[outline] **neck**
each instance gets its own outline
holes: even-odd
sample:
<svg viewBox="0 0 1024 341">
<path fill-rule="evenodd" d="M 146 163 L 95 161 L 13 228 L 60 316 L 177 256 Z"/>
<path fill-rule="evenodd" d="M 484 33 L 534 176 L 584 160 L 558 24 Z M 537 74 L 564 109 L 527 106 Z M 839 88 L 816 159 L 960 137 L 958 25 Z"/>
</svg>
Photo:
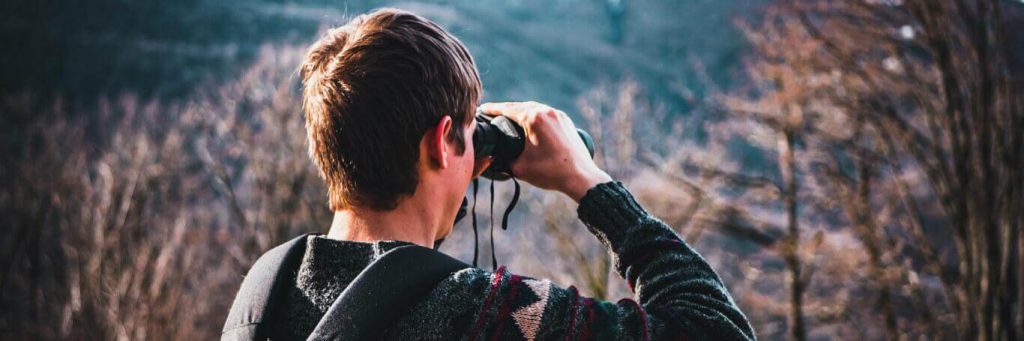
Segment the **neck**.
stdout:
<svg viewBox="0 0 1024 341">
<path fill-rule="evenodd" d="M 362 208 L 353 208 L 335 211 L 332 224 L 327 236 L 332 239 L 368 242 L 383 240 L 394 240 L 405 241 L 433 249 L 434 242 L 445 229 L 444 220 L 444 215 L 436 205 L 426 205 L 427 201 L 413 196 L 404 198 L 395 209 L 388 211 L 378 211 Z M 448 221 L 449 226 L 453 223 Z"/>
</svg>

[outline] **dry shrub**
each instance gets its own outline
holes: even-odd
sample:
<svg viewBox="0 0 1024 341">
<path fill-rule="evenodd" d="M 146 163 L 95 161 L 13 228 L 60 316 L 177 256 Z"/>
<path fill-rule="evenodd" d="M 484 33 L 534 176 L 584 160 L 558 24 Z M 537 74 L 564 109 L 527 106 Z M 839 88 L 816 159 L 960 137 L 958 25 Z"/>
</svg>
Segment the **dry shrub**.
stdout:
<svg viewBox="0 0 1024 341">
<path fill-rule="evenodd" d="M 298 61 L 298 49 L 265 47 L 260 60 L 235 82 L 211 88 L 181 102 L 144 101 L 130 95 L 100 101 L 95 110 L 74 113 L 59 101 L 42 110 L 32 108 L 32 96 L 5 98 L 4 111 L 35 112 L 36 120 L 25 131 L 14 161 L 5 165 L 9 178 L 0 195 L 0 207 L 12 223 L 3 238 L 2 314 L 0 318 L 0 335 L 30 338 L 136 339 L 215 339 L 243 274 L 261 252 L 299 232 L 312 230 L 330 220 L 323 208 L 322 187 L 305 155 L 302 115 L 298 106 L 297 83 L 289 71 Z"/>
</svg>

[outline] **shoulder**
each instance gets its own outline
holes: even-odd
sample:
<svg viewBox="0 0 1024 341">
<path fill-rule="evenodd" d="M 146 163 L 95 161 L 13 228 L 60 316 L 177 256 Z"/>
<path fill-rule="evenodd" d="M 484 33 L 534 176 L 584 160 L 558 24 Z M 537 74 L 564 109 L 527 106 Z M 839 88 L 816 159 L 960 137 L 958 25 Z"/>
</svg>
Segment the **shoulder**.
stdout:
<svg viewBox="0 0 1024 341">
<path fill-rule="evenodd" d="M 475 268 L 465 269 L 452 274 L 438 284 L 399 324 L 399 328 L 391 333 L 395 339 L 473 339 L 482 335 L 496 335 L 514 339 L 531 339 L 556 331 L 546 326 L 555 321 L 569 321 L 575 305 L 582 301 L 574 288 L 559 288 L 550 281 L 512 274 L 503 266 L 496 271 L 490 272 Z"/>
<path fill-rule="evenodd" d="M 404 340 L 444 340 L 459 339 L 472 327 L 490 289 L 490 284 L 501 272 L 494 273 L 475 268 L 468 268 L 456 272 L 445 278 L 402 318 L 393 329 L 387 332 L 387 339 Z"/>
</svg>

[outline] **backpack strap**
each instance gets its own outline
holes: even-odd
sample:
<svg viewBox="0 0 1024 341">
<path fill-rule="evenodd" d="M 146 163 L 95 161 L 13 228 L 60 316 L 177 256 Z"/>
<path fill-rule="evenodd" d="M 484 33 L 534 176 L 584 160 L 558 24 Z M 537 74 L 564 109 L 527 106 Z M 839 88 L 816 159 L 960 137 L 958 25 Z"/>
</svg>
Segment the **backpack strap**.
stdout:
<svg viewBox="0 0 1024 341">
<path fill-rule="evenodd" d="M 292 275 L 293 270 L 297 268 L 305 251 L 307 234 L 293 239 L 268 251 L 257 260 L 245 277 L 231 307 L 221 335 L 221 340 L 266 340 L 273 334 L 272 315 L 273 305 L 278 301 L 287 281 Z"/>
<path fill-rule="evenodd" d="M 308 340 L 372 340 L 380 338 L 383 331 L 407 313 L 409 309 L 435 288 L 439 282 L 454 272 L 470 267 L 469 265 L 438 251 L 417 245 L 409 245 L 396 248 L 384 254 L 368 266 L 355 278 L 335 301 L 310 335 Z"/>
</svg>

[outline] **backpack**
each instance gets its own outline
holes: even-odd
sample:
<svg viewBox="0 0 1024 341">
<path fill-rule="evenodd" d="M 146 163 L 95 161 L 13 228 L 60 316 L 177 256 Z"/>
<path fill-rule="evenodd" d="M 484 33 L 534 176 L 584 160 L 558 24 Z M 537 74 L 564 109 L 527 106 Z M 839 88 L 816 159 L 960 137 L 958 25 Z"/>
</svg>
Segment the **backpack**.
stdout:
<svg viewBox="0 0 1024 341">
<path fill-rule="evenodd" d="M 436 287 L 439 282 L 451 274 L 471 266 L 438 251 L 417 245 L 405 245 L 388 251 L 367 266 L 348 286 L 335 301 L 310 335 L 308 340 L 362 340 L 379 339 L 389 324 L 403 316 L 415 304 Z M 221 336 L 222 340 L 265 340 L 280 333 L 285 325 L 278 309 L 284 299 L 284 292 L 299 266 L 305 251 L 307 235 L 302 235 L 272 249 L 259 258 L 247 274 L 232 305 Z"/>
</svg>

